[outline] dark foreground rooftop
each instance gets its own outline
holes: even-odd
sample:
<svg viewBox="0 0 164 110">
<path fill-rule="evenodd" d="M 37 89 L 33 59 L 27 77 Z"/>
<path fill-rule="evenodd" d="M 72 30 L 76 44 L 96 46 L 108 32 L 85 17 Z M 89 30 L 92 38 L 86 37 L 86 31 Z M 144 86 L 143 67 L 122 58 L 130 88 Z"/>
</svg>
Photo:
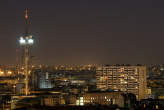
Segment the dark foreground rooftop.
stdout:
<svg viewBox="0 0 164 110">
<path fill-rule="evenodd" d="M 26 107 L 14 109 L 15 110 L 131 110 L 130 108 L 120 108 L 115 105 L 111 106 L 96 105 L 92 106 L 94 105 L 89 105 L 87 106 L 62 106 L 48 107 L 43 107 L 43 106 L 41 107 L 37 106 L 33 107 L 35 106 L 31 107 Z M 158 110 L 150 107 L 144 108 L 140 106 L 140 107 L 133 108 L 132 110 L 156 110 Z M 160 108 L 157 109 L 159 110 L 164 110 L 164 107 Z"/>
<path fill-rule="evenodd" d="M 96 106 L 62 106 L 48 107 L 26 107 L 14 109 L 15 110 L 114 110 L 119 107 L 115 106 L 111 107 L 107 106 L 98 105 Z M 119 108 L 118 110 L 125 110 L 120 108 Z"/>
</svg>

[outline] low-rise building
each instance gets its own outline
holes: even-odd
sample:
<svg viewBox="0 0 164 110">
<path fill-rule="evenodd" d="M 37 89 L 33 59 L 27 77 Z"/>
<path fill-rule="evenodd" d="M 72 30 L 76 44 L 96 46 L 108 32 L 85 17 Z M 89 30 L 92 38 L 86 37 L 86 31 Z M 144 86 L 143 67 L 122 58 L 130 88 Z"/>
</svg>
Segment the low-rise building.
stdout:
<svg viewBox="0 0 164 110">
<path fill-rule="evenodd" d="M 125 106 L 124 105 L 124 97 L 122 92 L 89 92 L 91 93 L 86 93 L 83 95 L 83 99 L 84 105 L 91 104 L 98 104 L 105 105 L 116 104 L 121 107 Z"/>
</svg>

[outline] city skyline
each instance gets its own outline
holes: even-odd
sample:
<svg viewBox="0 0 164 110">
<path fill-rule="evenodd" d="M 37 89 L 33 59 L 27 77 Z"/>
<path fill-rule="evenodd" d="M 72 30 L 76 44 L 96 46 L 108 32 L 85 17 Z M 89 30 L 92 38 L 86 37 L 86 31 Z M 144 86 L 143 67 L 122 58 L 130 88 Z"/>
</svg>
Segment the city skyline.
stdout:
<svg viewBox="0 0 164 110">
<path fill-rule="evenodd" d="M 1 14 L 0 21 L 0 50 L 1 54 L 0 61 L 0 109 L 7 110 L 20 110 L 24 109 L 35 110 L 64 110 L 84 110 L 82 109 L 91 110 L 139 110 L 152 110 L 156 109 L 160 110 L 164 110 L 164 68 L 163 59 L 164 53 L 163 48 L 164 34 L 163 30 L 164 20 L 164 10 L 163 5 L 164 1 L 146 0 L 59 0 L 7 0 L 5 1 L 0 1 Z"/>
<path fill-rule="evenodd" d="M 45 2 L 42 0 L 36 0 L 34 1 L 30 0 L 26 1 L 24 0 L 20 1 L 16 0 L 8 0 L 7 4 L 2 6 L 1 14 L 0 29 L 0 43 L 1 59 L 0 57 L 1 64 L 16 64 L 16 59 L 17 55 L 16 50 L 20 47 L 15 43 L 17 38 L 21 36 L 24 32 L 24 25 L 23 12 L 25 8 L 30 8 L 31 20 L 30 31 L 36 38 L 36 43 L 32 50 L 33 55 L 37 57 L 39 64 L 106 64 L 128 63 L 133 64 L 140 63 L 144 64 L 159 63 L 163 63 L 162 61 L 164 53 L 162 50 L 164 45 L 163 42 L 164 38 L 163 37 L 164 33 L 162 31 L 164 22 L 163 17 L 163 13 L 162 2 L 158 1 L 148 0 L 150 1 L 138 1 L 138 0 L 131 2 L 130 0 L 124 1 L 114 0 L 116 1 L 102 1 L 101 3 L 96 0 L 92 1 L 85 0 L 81 1 L 82 0 L 77 1 L 73 0 L 69 1 L 69 2 L 65 0 L 61 1 L 53 1 Z"/>
</svg>

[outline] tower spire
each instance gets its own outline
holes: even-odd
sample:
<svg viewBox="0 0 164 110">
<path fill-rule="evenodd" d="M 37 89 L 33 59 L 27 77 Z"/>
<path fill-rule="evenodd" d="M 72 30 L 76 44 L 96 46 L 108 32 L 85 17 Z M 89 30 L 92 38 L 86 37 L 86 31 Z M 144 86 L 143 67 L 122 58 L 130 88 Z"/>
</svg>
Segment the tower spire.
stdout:
<svg viewBox="0 0 164 110">
<path fill-rule="evenodd" d="M 26 7 L 25 12 L 25 19 L 28 20 L 28 9 Z"/>
<path fill-rule="evenodd" d="M 29 14 L 27 7 L 25 10 L 25 34 L 28 34 L 29 32 L 29 28 L 28 30 L 29 26 L 29 16 L 28 12 Z"/>
</svg>

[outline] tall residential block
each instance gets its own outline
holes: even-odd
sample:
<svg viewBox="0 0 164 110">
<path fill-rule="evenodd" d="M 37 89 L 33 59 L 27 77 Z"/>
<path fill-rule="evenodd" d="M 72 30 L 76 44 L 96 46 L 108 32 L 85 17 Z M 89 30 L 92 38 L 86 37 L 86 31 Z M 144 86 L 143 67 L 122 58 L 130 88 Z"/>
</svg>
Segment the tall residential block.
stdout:
<svg viewBox="0 0 164 110">
<path fill-rule="evenodd" d="M 105 66 L 98 66 L 96 70 L 96 84 L 98 89 L 103 90 L 111 89 L 114 90 L 118 90 L 122 91 L 126 93 L 132 93 L 136 95 L 136 97 L 138 100 L 146 98 L 147 90 L 146 73 L 146 66 L 140 66 L 122 65 L 107 65 Z"/>
</svg>

